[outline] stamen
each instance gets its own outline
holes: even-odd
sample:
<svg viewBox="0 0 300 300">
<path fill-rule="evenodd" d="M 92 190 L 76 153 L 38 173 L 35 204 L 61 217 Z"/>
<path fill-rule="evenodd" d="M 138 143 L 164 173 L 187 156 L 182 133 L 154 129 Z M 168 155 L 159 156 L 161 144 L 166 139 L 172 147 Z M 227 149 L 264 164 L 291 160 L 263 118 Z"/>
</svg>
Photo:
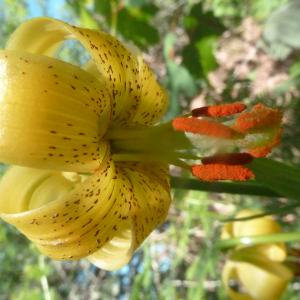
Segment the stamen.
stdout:
<svg viewBox="0 0 300 300">
<path fill-rule="evenodd" d="M 255 177 L 254 173 L 249 169 L 241 165 L 235 165 L 215 164 L 210 164 L 206 165 L 198 165 L 192 166 L 192 174 L 200 179 L 204 181 L 230 180 L 239 181 L 245 181 L 251 179 Z"/>
<path fill-rule="evenodd" d="M 245 133 L 252 129 L 256 129 L 269 126 L 280 125 L 282 117 L 282 113 L 277 109 L 273 109 L 265 106 L 262 104 L 258 104 L 253 107 L 252 111 L 243 113 L 238 117 L 234 126 L 235 129 L 240 132 Z"/>
<path fill-rule="evenodd" d="M 195 117 L 205 116 L 212 117 L 219 117 L 228 116 L 239 113 L 245 110 L 246 109 L 246 105 L 240 102 L 233 102 L 235 103 L 224 104 L 220 105 L 208 106 L 197 108 L 192 110 L 192 116 Z"/>
<path fill-rule="evenodd" d="M 205 157 L 201 160 L 203 165 L 213 164 L 217 164 L 236 165 L 244 165 L 249 163 L 253 160 L 253 156 L 251 154 L 247 153 L 226 153 L 222 154 L 218 154 L 213 156 L 207 157 Z"/>
<path fill-rule="evenodd" d="M 172 123 L 174 129 L 178 131 L 190 132 L 192 133 L 199 134 L 216 137 L 220 138 L 231 139 L 237 136 L 239 133 L 237 132 L 233 129 L 227 126 L 213 121 L 194 118 L 188 118 L 178 117 L 180 118 L 175 118 Z"/>
</svg>

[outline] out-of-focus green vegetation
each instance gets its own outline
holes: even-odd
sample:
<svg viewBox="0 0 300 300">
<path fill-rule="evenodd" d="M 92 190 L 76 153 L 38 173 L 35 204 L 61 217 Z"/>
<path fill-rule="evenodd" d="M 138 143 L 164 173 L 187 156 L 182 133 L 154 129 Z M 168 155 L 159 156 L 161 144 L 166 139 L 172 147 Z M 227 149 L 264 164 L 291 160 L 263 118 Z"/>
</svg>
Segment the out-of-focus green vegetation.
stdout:
<svg viewBox="0 0 300 300">
<path fill-rule="evenodd" d="M 299 163 L 300 157 L 300 81 L 299 46 L 300 18 L 290 17 L 300 10 L 297 1 L 279 0 L 266 0 L 244 1 L 233 0 L 171 1 L 124 0 L 102 1 L 90 0 L 28 1 L 0 0 L 0 44 L 3 48 L 9 35 L 22 21 L 38 14 L 48 15 L 86 27 L 104 29 L 130 45 L 136 44 L 145 54 L 145 59 L 155 71 L 159 79 L 168 89 L 171 102 L 166 118 L 188 111 L 191 106 L 227 101 L 243 100 L 248 103 L 262 101 L 270 105 L 277 105 L 285 110 L 285 131 L 282 144 L 275 153 L 276 157 L 286 161 Z M 11 227 L 1 222 L 0 231 L 0 300 L 69 299 L 135 299 L 185 299 L 192 300 L 227 299 L 220 280 L 221 268 L 225 257 L 215 246 L 223 219 L 232 215 L 237 210 L 244 208 L 260 208 L 268 210 L 286 203 L 284 199 L 210 193 L 173 189 L 174 201 L 167 221 L 153 233 L 134 257 L 130 264 L 119 271 L 107 272 L 95 268 L 86 261 L 74 262 L 55 262 L 44 257 L 20 234 Z M 78 44 L 70 43 L 61 49 L 60 57 L 74 63 L 83 63 L 86 58 Z M 285 231 L 300 229 L 299 210 L 278 217 Z M 300 281 L 296 278 L 282 298 L 286 300 L 299 300 Z M 4 167 L 0 168 L 0 174 L 4 173 Z M 281 29 L 282 34 L 278 34 L 277 28 Z M 277 74 L 283 74 L 280 81 Z M 245 51 L 251 48 L 252 54 Z"/>
</svg>

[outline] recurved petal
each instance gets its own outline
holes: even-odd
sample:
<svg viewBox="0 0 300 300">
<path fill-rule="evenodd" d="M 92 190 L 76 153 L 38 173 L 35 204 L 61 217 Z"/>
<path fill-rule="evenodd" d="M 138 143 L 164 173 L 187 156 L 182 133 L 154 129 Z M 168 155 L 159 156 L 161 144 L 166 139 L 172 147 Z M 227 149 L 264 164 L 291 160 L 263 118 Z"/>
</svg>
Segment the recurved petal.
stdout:
<svg viewBox="0 0 300 300">
<path fill-rule="evenodd" d="M 230 261 L 226 262 L 222 275 L 223 282 L 231 298 L 231 299 L 244 300 L 258 300 L 262 299 L 267 300 L 276 300 L 281 298 L 281 296 L 289 281 L 293 276 L 290 270 L 282 264 L 264 259 L 254 259 L 253 263 L 243 262 L 232 262 Z M 233 286 L 237 287 L 234 290 Z"/>
<path fill-rule="evenodd" d="M 100 249 L 91 255 L 87 257 L 89 261 L 98 267 L 102 269 L 108 270 L 112 271 L 120 268 L 129 262 L 132 256 L 133 251 L 131 247 L 132 239 L 132 230 L 128 229 L 129 230 L 125 230 L 117 235 L 115 235 L 113 239 L 108 242 Z"/>
<path fill-rule="evenodd" d="M 279 263 L 264 259 L 265 260 L 259 260 L 252 264 L 244 262 L 226 262 L 222 276 L 224 284 L 232 300 L 258 300 L 262 299 L 267 300 L 276 300 L 280 298 L 289 281 L 292 277 L 291 271 L 283 265 Z"/>
<path fill-rule="evenodd" d="M 142 174 L 134 165 L 128 166 L 116 165 L 110 160 L 106 160 L 96 172 L 83 182 L 74 182 L 62 177 L 61 173 L 18 167 L 12 167 L 4 176 L 0 184 L 0 216 L 6 221 L 14 225 L 39 247 L 43 253 L 55 259 L 78 259 L 86 256 L 96 265 L 109 270 L 117 268 L 127 263 L 136 249 L 157 225 L 162 222 L 168 210 L 170 199 L 169 191 L 165 186 L 160 184 L 159 177 L 153 178 L 153 174 L 144 170 Z M 58 186 L 55 182 L 62 182 Z M 10 194 L 13 188 L 14 193 Z"/>
<path fill-rule="evenodd" d="M 269 216 L 264 216 L 266 217 L 257 218 L 249 220 L 238 221 L 231 223 L 232 225 L 231 233 L 233 238 L 234 237 L 248 236 L 259 235 L 277 233 L 281 231 L 281 227 L 273 218 Z M 261 212 L 257 210 L 241 210 L 236 216 L 236 218 L 244 218 L 252 216 Z"/>
<path fill-rule="evenodd" d="M 140 100 L 137 110 L 132 120 L 134 123 L 143 124 L 153 124 L 159 120 L 165 113 L 168 107 L 168 96 L 166 90 L 161 86 L 157 82 L 156 77 L 147 64 L 140 57 L 139 62 L 139 78 L 140 82 L 138 87 Z"/>
<path fill-rule="evenodd" d="M 7 51 L 0 51 L 0 158 L 2 162 L 40 168 L 44 168 L 83 172 L 91 171 L 98 167 L 107 149 L 107 143 L 102 139 L 107 130 L 111 116 L 110 97 L 104 82 L 81 69 L 77 67 L 49 57 L 16 51 Z"/>
<path fill-rule="evenodd" d="M 250 296 L 243 288 L 239 279 L 236 267 L 236 263 L 229 261 L 227 261 L 223 269 L 222 274 L 222 281 L 227 293 L 232 300 L 253 300 Z"/>
<path fill-rule="evenodd" d="M 88 257 L 90 261 L 100 268 L 111 270 L 118 269 L 128 262 L 134 252 L 154 229 L 165 220 L 170 204 L 170 193 L 169 178 L 166 167 L 160 164 L 156 164 L 152 165 L 139 163 L 123 163 L 118 165 L 118 169 L 117 173 L 121 174 L 123 173 L 129 184 L 129 196 L 128 201 L 125 197 L 124 203 L 128 204 L 129 210 L 130 222 L 129 227 L 124 227 L 124 230 L 118 234 L 103 247 Z"/>
<path fill-rule="evenodd" d="M 87 70 L 104 77 L 111 91 L 112 101 L 114 126 L 130 126 L 136 123 L 141 124 L 152 124 L 158 120 L 164 113 L 168 104 L 168 99 L 165 92 L 157 82 L 153 73 L 140 57 L 128 49 L 115 38 L 103 32 L 73 26 L 57 20 L 48 18 L 36 18 L 22 24 L 14 33 L 11 37 L 7 45 L 7 49 L 23 49 L 29 52 L 50 55 L 54 55 L 57 47 L 63 40 L 70 39 L 77 39 L 86 49 L 90 54 L 92 59 Z"/>
<path fill-rule="evenodd" d="M 242 263 L 238 265 L 237 269 L 240 280 L 245 288 L 254 299 L 276 300 L 281 298 L 281 296 L 287 285 L 289 280 L 293 277 L 292 272 L 286 267 L 282 264 L 277 262 L 272 262 L 272 261 L 263 259 L 258 261 L 257 264 Z"/>
<path fill-rule="evenodd" d="M 55 259 L 76 259 L 87 256 L 103 246 L 113 238 L 115 234 L 119 234 L 128 224 L 128 209 L 124 201 L 124 197 L 120 197 L 119 192 L 127 187 L 120 186 L 123 179 L 114 179 L 115 169 L 113 164 L 107 161 L 98 171 L 83 182 L 70 182 L 68 192 L 56 185 L 50 183 L 63 176 L 58 172 L 52 172 L 43 181 L 40 174 L 45 171 L 20 167 L 12 167 L 4 176 L 0 183 L 1 199 L 0 209 L 2 219 L 14 225 L 39 247 L 43 253 Z M 45 193 L 49 201 L 45 204 L 34 200 L 39 197 L 45 197 Z M 34 203 L 43 205 L 33 208 Z M 19 186 L 14 187 L 17 181 Z M 14 194 L 10 195 L 13 188 Z"/>
<path fill-rule="evenodd" d="M 140 163 L 132 164 L 128 163 L 124 165 L 124 170 L 132 186 L 132 192 L 131 211 L 133 231 L 133 242 L 132 246 L 134 250 L 139 247 L 144 240 L 153 230 L 155 228 L 165 220 L 170 204 L 170 192 L 168 175 L 166 175 L 166 167 L 161 164 L 138 164 Z"/>
</svg>

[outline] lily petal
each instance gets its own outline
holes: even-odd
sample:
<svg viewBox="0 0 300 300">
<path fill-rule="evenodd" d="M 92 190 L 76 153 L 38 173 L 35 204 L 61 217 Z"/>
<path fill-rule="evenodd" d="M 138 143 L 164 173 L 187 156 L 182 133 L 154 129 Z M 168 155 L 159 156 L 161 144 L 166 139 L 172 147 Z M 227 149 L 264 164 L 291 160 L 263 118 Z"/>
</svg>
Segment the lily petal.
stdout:
<svg viewBox="0 0 300 300">
<path fill-rule="evenodd" d="M 282 293 L 293 275 L 289 269 L 283 265 L 277 262 L 273 262 L 264 258 L 253 258 L 252 263 L 242 262 L 234 262 L 228 261 L 225 265 L 222 276 L 225 287 L 231 299 L 236 300 L 258 300 L 262 299 L 267 300 L 275 300 L 280 299 Z M 235 291 L 229 284 L 235 282 L 239 285 L 240 291 Z"/>
<path fill-rule="evenodd" d="M 109 269 L 114 269 L 126 264 L 134 252 L 155 227 L 163 221 L 167 213 L 170 202 L 169 190 L 162 184 L 160 178 L 153 175 L 157 171 L 149 172 L 140 164 L 122 165 L 117 165 L 107 158 L 96 172 L 82 183 L 67 182 L 67 179 L 61 179 L 62 173 L 18 167 L 12 167 L 4 176 L 0 183 L 0 216 L 6 221 L 14 225 L 39 247 L 43 253 L 55 259 L 76 259 L 87 256 L 96 265 Z M 41 196 L 46 200 L 36 201 Z M 55 185 L 62 180 L 63 184 Z"/>
<path fill-rule="evenodd" d="M 114 236 L 114 238 L 105 244 L 102 248 L 91 255 L 87 257 L 89 261 L 98 267 L 102 269 L 108 270 L 110 271 L 115 270 L 120 268 L 129 262 L 131 258 L 133 253 L 131 248 L 132 236 L 132 230 L 124 230 L 121 234 Z"/>
<path fill-rule="evenodd" d="M 115 38 L 103 32 L 73 26 L 57 20 L 48 18 L 36 18 L 22 24 L 12 35 L 7 45 L 7 49 L 23 49 L 27 52 L 50 55 L 54 55 L 54 51 L 61 42 L 66 39 L 76 39 L 83 45 L 92 57 L 89 70 L 91 69 L 94 75 L 96 69 L 91 66 L 95 65 L 100 74 L 105 78 L 111 91 L 112 99 L 112 113 L 114 122 L 112 126 L 131 126 L 135 124 L 139 124 L 146 125 L 155 123 L 165 113 L 168 103 L 168 99 L 165 92 L 157 82 L 155 77 L 143 60 L 126 48 Z"/>
<path fill-rule="evenodd" d="M 121 235 L 116 236 L 103 247 L 87 258 L 98 267 L 108 270 L 115 270 L 128 263 L 133 253 L 142 243 L 147 236 L 160 224 L 165 220 L 171 200 L 169 191 L 170 191 L 169 177 L 166 166 L 159 164 L 135 163 L 123 163 L 119 165 L 120 170 L 125 173 L 131 184 L 130 190 L 131 194 L 129 203 L 131 220 L 131 229 L 123 231 Z M 147 199 L 144 198 L 147 194 Z"/>
<path fill-rule="evenodd" d="M 89 172 L 98 167 L 107 149 L 107 143 L 102 139 L 107 130 L 111 117 L 110 96 L 106 89 L 104 81 L 101 81 L 82 69 L 49 57 L 37 55 L 16 51 L 5 51 L 0 51 L 0 156 L 2 162 L 32 167 L 57 169 L 67 171 Z"/>
</svg>

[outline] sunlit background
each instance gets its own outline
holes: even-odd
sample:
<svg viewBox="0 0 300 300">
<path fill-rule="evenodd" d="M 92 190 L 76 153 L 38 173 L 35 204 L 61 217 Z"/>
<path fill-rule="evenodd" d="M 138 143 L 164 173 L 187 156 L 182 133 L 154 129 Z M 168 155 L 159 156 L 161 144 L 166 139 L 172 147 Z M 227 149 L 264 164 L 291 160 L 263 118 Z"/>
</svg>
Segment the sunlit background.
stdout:
<svg viewBox="0 0 300 300">
<path fill-rule="evenodd" d="M 191 109 L 206 104 L 243 100 L 246 104 L 261 101 L 272 106 L 278 106 L 285 110 L 284 124 L 286 129 L 281 146 L 273 153 L 274 157 L 289 162 L 299 163 L 300 159 L 300 1 L 266 0 L 244 1 L 229 0 L 175 1 L 117 0 L 113 1 L 99 0 L 50 0 L 0 0 L 0 47 L 5 47 L 5 42 L 14 29 L 25 20 L 39 16 L 49 16 L 85 27 L 102 29 L 113 34 L 129 45 L 137 45 L 144 53 L 144 58 L 150 65 L 169 92 L 170 104 L 166 120 Z M 152 233 L 143 246 L 135 255 L 129 265 L 116 272 L 104 272 L 83 259 L 77 262 L 62 262 L 50 260 L 40 254 L 35 247 L 13 228 L 0 221 L 0 300 L 8 300 L 109 299 L 146 299 L 183 299 L 194 300 L 227 299 L 220 277 L 225 255 L 215 247 L 223 220 L 243 208 L 259 208 L 268 210 L 285 204 L 288 200 L 248 196 L 211 193 L 173 189 L 174 201 L 165 224 Z M 78 44 L 68 42 L 61 50 L 59 56 L 70 63 L 82 64 L 88 58 Z M 295 210 L 277 218 L 285 231 L 300 229 L 299 212 Z M 300 296 L 300 283 L 299 278 L 292 281 L 282 299 L 289 300 L 298 300 Z M 0 174 L 4 172 L 6 166 L 1 166 Z M 172 168 L 171 173 L 175 174 L 179 171 Z"/>
</svg>

